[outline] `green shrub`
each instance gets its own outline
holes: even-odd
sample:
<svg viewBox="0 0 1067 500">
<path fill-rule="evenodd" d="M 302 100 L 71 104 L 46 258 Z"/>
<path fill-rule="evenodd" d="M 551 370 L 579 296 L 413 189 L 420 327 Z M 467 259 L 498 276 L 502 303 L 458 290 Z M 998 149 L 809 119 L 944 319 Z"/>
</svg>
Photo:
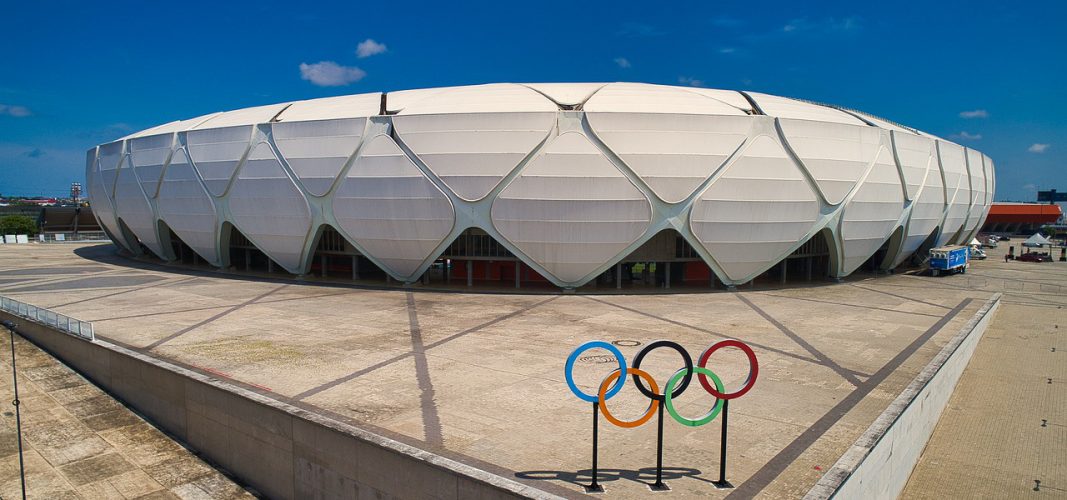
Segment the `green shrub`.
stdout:
<svg viewBox="0 0 1067 500">
<path fill-rule="evenodd" d="M 0 234 L 8 235 L 17 234 L 25 234 L 31 236 L 35 236 L 38 232 L 38 228 L 35 220 L 30 217 L 22 215 L 9 215 L 0 217 Z"/>
</svg>

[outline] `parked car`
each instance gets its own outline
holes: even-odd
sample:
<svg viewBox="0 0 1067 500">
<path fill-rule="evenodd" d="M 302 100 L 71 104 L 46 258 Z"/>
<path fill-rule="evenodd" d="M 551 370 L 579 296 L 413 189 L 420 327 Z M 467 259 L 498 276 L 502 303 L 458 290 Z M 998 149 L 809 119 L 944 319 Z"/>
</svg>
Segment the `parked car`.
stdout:
<svg viewBox="0 0 1067 500">
<path fill-rule="evenodd" d="M 1053 260 L 1051 256 L 1047 253 L 1030 252 L 1019 255 L 1015 260 L 1026 262 L 1052 262 Z"/>
</svg>

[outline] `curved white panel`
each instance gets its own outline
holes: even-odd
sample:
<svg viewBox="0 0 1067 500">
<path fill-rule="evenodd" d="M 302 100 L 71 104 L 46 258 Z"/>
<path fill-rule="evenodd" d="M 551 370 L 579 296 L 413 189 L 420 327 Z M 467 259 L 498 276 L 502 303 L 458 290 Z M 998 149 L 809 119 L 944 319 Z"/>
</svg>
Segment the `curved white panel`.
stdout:
<svg viewBox="0 0 1067 500">
<path fill-rule="evenodd" d="M 159 135 L 147 136 L 128 140 L 127 142 L 130 153 L 130 163 L 135 171 L 145 195 L 154 199 L 158 190 L 159 183 L 163 173 L 163 168 L 172 150 L 174 137 L 173 132 Z"/>
<path fill-rule="evenodd" d="M 668 203 L 676 203 L 686 199 L 741 146 L 749 132 L 753 119 L 749 117 L 651 114 L 635 113 L 601 113 L 589 112 L 586 116 L 594 133 L 640 177 L 659 198 Z"/>
<path fill-rule="evenodd" d="M 399 115 L 394 117 L 393 124 L 399 137 L 423 163 L 459 197 L 471 201 L 482 199 L 539 144 L 544 140 L 555 123 L 555 112 L 549 113 L 492 113 L 437 115 Z"/>
<path fill-rule="evenodd" d="M 389 113 L 396 114 L 404 110 L 409 106 L 429 97 L 433 95 L 439 94 L 452 88 L 432 88 L 430 89 L 422 89 L 404 90 L 393 92 L 388 92 L 386 96 L 386 108 Z"/>
<path fill-rule="evenodd" d="M 987 156 L 983 155 L 984 163 L 985 167 L 986 189 L 987 194 L 986 199 L 986 214 L 990 206 L 995 198 L 995 170 L 993 160 Z"/>
<path fill-rule="evenodd" d="M 268 143 L 260 142 L 252 150 L 237 176 L 228 199 L 233 225 L 261 251 L 291 273 L 298 274 L 302 271 L 302 254 L 311 226 L 311 212 L 307 201 L 294 183 L 285 172 Z"/>
<path fill-rule="evenodd" d="M 651 203 L 585 136 L 575 132 L 568 132 L 557 137 L 501 192 L 491 208 L 492 221 L 499 233 L 528 257 L 562 282 L 575 283 L 612 259 L 644 233 L 651 220 Z"/>
<path fill-rule="evenodd" d="M 940 160 L 944 176 L 948 208 L 941 235 L 938 240 L 938 247 L 951 242 L 962 227 L 968 214 L 970 197 L 964 151 L 963 147 L 944 141 L 937 141 Z"/>
<path fill-rule="evenodd" d="M 513 112 L 556 112 L 559 106 L 543 95 L 525 86 L 514 84 L 488 84 L 473 86 L 447 88 L 406 105 L 398 115 L 458 113 Z"/>
<path fill-rule="evenodd" d="M 752 104 L 739 92 L 731 90 L 725 90 L 705 88 L 687 87 L 686 91 L 702 95 L 719 101 L 743 111 L 747 114 L 755 114 Z"/>
<path fill-rule="evenodd" d="M 218 222 L 215 208 L 209 195 L 202 185 L 183 148 L 174 152 L 169 164 L 165 170 L 157 199 L 157 207 L 160 219 L 164 221 L 173 233 L 201 257 L 216 266 L 221 265 L 217 249 L 217 230 Z"/>
<path fill-rule="evenodd" d="M 257 124 L 269 122 L 291 103 L 281 103 L 255 107 L 246 108 L 218 113 L 206 120 L 194 126 L 191 130 L 198 130 L 210 128 L 213 129 Z"/>
<path fill-rule="evenodd" d="M 536 84 L 522 84 L 543 94 L 560 106 L 576 106 L 585 103 L 591 96 L 605 85 L 604 83 L 540 83 Z"/>
<path fill-rule="evenodd" d="M 941 173 L 937 163 L 936 151 L 928 151 L 925 162 L 928 166 L 925 178 L 913 204 L 902 250 L 893 264 L 894 267 L 903 262 L 915 252 L 936 228 L 941 221 L 945 210 L 945 199 Z M 918 161 L 914 157 L 910 162 Z"/>
<path fill-rule="evenodd" d="M 362 138 L 367 120 L 364 118 L 320 121 L 284 122 L 271 124 L 273 138 L 279 151 L 286 160 L 297 179 L 311 195 L 322 196 L 329 191 L 344 165 L 355 152 Z"/>
<path fill-rule="evenodd" d="M 793 99 L 753 92 L 747 92 L 766 115 L 784 118 L 844 124 L 862 126 L 869 126 L 861 120 L 840 110 L 824 106 L 804 102 Z"/>
<path fill-rule="evenodd" d="M 239 126 L 235 127 L 189 131 L 187 135 L 187 143 L 188 153 L 209 192 L 216 196 L 223 195 L 238 165 L 248 149 L 252 130 L 251 126 Z"/>
<path fill-rule="evenodd" d="M 220 114 L 221 113 L 210 113 L 212 114 L 203 115 L 195 118 L 184 120 L 173 121 L 131 134 L 122 139 L 129 139 L 152 136 L 184 131 L 191 129 Z"/>
<path fill-rule="evenodd" d="M 968 244 L 978 230 L 978 224 L 985 210 L 986 184 L 982 154 L 979 152 L 967 147 L 966 152 L 966 158 L 970 181 L 971 193 L 971 203 L 965 228 L 965 232 L 967 235 L 967 240 L 960 243 Z"/>
<path fill-rule="evenodd" d="M 123 148 L 123 141 L 118 141 L 101 145 L 99 149 L 97 165 L 97 172 L 99 176 L 101 187 L 112 202 L 114 201 L 113 194 L 120 161 L 122 160 Z"/>
<path fill-rule="evenodd" d="M 583 109 L 588 112 L 670 113 L 716 115 L 748 115 L 745 111 L 718 99 L 689 91 L 684 88 L 647 84 L 629 83 L 612 83 L 599 90 L 585 104 Z"/>
<path fill-rule="evenodd" d="M 792 247 L 798 244 L 813 227 L 820 215 L 820 202 L 799 169 L 776 140 L 766 135 L 760 135 L 749 141 L 739 156 L 693 203 L 689 226 L 698 240 L 712 256 L 729 279 L 740 282 L 768 268 L 786 256 Z"/>
<path fill-rule="evenodd" d="M 843 259 L 843 276 L 852 273 L 878 250 L 895 229 L 902 213 L 904 200 L 900 176 L 890 150 L 883 147 L 879 151 L 871 170 L 855 194 L 844 207 L 841 223 L 841 235 Z"/>
<path fill-rule="evenodd" d="M 129 246 L 120 230 L 110 196 L 103 180 L 103 176 L 100 170 L 100 159 L 99 152 L 101 148 L 97 148 L 97 155 L 92 158 L 89 170 L 90 174 L 88 178 L 90 202 L 94 215 L 100 224 L 109 234 L 117 245 L 130 250 Z M 112 178 L 116 177 L 112 174 Z"/>
<path fill-rule="evenodd" d="M 381 107 L 381 92 L 322 98 L 294 102 L 274 118 L 273 122 L 316 121 L 352 118 L 363 118 L 378 115 Z"/>
<path fill-rule="evenodd" d="M 865 173 L 879 151 L 882 131 L 878 128 L 866 126 L 856 126 L 814 121 L 782 118 L 779 122 L 788 144 L 801 161 L 802 165 L 815 180 L 821 192 L 830 205 L 840 204 Z"/>
<path fill-rule="evenodd" d="M 892 136 L 896 154 L 904 177 L 907 199 L 914 200 L 923 184 L 927 175 L 927 171 L 931 164 L 931 156 L 936 153 L 932 139 L 915 134 L 893 131 Z M 936 169 L 936 162 L 933 167 Z"/>
<path fill-rule="evenodd" d="M 419 267 L 450 232 L 455 222 L 454 210 L 447 196 L 422 173 L 389 136 L 379 135 L 369 140 L 333 196 L 333 214 L 339 225 L 339 229 L 371 256 L 399 276 L 413 278 Z"/>
<path fill-rule="evenodd" d="M 121 219 L 138 240 L 160 258 L 165 258 L 159 239 L 155 221 L 155 215 L 152 208 L 141 189 L 139 180 L 135 173 L 134 169 L 129 167 L 125 161 L 119 170 L 116 186 L 115 207 L 117 218 Z"/>
</svg>

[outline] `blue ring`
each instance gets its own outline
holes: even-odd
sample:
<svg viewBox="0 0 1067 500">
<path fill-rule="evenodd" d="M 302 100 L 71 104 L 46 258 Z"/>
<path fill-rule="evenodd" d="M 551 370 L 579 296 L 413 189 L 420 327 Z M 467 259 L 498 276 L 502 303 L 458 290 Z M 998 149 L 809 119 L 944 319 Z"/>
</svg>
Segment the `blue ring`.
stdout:
<svg viewBox="0 0 1067 500">
<path fill-rule="evenodd" d="M 580 354 L 587 350 L 595 348 L 601 348 L 609 351 L 615 356 L 618 362 L 620 374 L 619 378 L 615 384 L 605 395 L 605 400 L 609 399 L 620 391 L 625 382 L 627 374 L 627 369 L 624 357 L 619 349 L 613 345 L 603 341 L 590 341 L 581 345 L 572 352 L 566 361 L 565 374 L 566 381 L 572 393 L 582 400 L 593 403 L 598 402 L 598 395 L 586 395 L 575 384 L 573 378 L 573 370 L 574 364 Z"/>
</svg>

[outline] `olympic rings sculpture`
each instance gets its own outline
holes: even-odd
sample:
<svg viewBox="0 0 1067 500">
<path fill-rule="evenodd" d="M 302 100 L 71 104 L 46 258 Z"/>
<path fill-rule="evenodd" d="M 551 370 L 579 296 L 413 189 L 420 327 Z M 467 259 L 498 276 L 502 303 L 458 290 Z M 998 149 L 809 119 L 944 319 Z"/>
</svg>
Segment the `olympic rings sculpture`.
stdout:
<svg viewBox="0 0 1067 500">
<path fill-rule="evenodd" d="M 632 428 L 641 426 L 653 417 L 661 404 L 677 422 L 690 427 L 702 426 L 714 420 L 722 410 L 725 401 L 738 398 L 752 389 L 758 376 L 759 368 L 757 359 L 751 347 L 737 339 L 728 339 L 714 343 L 702 352 L 694 366 L 693 359 L 683 347 L 673 341 L 659 340 L 651 343 L 642 348 L 635 357 L 632 366 L 628 366 L 620 350 L 612 344 L 602 341 L 590 341 L 579 346 L 568 357 L 565 368 L 565 378 L 571 392 L 581 400 L 597 404 L 600 411 L 608 421 L 619 427 Z M 612 371 L 600 384 L 596 395 L 587 394 L 578 388 L 573 377 L 574 364 L 582 353 L 593 348 L 601 348 L 610 352 L 618 363 L 618 368 Z M 727 392 L 720 377 L 707 367 L 712 354 L 725 347 L 739 348 L 747 356 L 750 370 L 740 388 Z M 638 390 L 651 401 L 648 410 L 635 420 L 623 421 L 611 414 L 605 403 L 621 390 L 627 376 L 631 376 Z M 669 378 L 662 392 L 652 376 L 639 368 L 642 362 L 649 353 L 658 348 L 665 348 L 678 352 L 684 365 Z M 694 418 L 682 416 L 673 404 L 688 388 L 694 375 L 703 389 L 716 400 L 704 415 Z"/>
</svg>

